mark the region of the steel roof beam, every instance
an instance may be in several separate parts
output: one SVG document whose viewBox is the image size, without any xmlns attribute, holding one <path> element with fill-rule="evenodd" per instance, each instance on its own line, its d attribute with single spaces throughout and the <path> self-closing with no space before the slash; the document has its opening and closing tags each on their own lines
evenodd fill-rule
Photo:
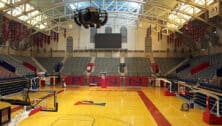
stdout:
<svg viewBox="0 0 222 126">
<path fill-rule="evenodd" d="M 175 0 L 181 3 L 184 3 L 192 6 L 198 8 L 202 10 L 207 11 L 207 6 L 203 6 L 192 2 L 193 1 L 181 0 Z M 205 1 L 206 3 L 206 0 Z"/>
<path fill-rule="evenodd" d="M 6 6 L 0 9 L 1 10 L 7 11 L 18 6 L 22 5 L 26 3 L 29 3 L 31 1 L 29 0 L 22 0 L 19 2 L 17 2 L 13 4 L 5 4 Z"/>
</svg>

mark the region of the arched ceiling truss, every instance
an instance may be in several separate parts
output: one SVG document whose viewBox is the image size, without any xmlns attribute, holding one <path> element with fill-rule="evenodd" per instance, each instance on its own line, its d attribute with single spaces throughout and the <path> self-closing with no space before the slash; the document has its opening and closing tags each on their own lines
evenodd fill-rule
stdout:
<svg viewBox="0 0 222 126">
<path fill-rule="evenodd" d="M 213 27 L 215 27 L 214 25 L 208 22 L 208 18 L 207 14 L 209 10 L 209 6 L 216 3 L 220 4 L 220 0 L 156 0 L 0 0 L 0 9 L 4 14 L 12 19 L 18 20 L 26 24 L 31 28 L 38 30 L 36 31 L 46 32 L 52 30 L 59 32 L 63 29 L 64 24 L 73 20 L 73 11 L 85 8 L 85 7 L 92 6 L 102 9 L 107 10 L 110 20 L 107 25 L 121 25 L 138 26 L 140 20 L 144 20 L 152 24 L 160 26 L 162 29 L 179 32 L 179 29 L 186 23 L 191 20 L 198 20 L 203 22 Z M 206 16 L 200 16 L 206 13 Z"/>
</svg>

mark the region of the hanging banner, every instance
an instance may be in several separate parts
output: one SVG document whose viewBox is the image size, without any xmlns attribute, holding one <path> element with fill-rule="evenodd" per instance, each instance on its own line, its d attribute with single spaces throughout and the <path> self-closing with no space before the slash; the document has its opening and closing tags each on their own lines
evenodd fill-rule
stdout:
<svg viewBox="0 0 222 126">
<path fill-rule="evenodd" d="M 47 42 L 47 35 L 44 35 L 44 44 L 48 43 Z"/>
<path fill-rule="evenodd" d="M 158 31 L 158 42 L 160 39 L 160 33 Z"/>
<path fill-rule="evenodd" d="M 27 26 L 23 25 L 23 38 L 28 38 L 29 34 L 29 30 L 28 30 Z"/>
<path fill-rule="evenodd" d="M 48 36 L 47 39 L 48 46 L 50 43 L 51 39 L 50 38 L 52 37 Z"/>
<path fill-rule="evenodd" d="M 56 33 L 56 42 L 60 41 L 59 40 L 59 33 Z"/>
<path fill-rule="evenodd" d="M 160 40 L 162 40 L 162 28 L 160 31 Z"/>
<path fill-rule="evenodd" d="M 40 47 L 43 48 L 43 34 L 41 32 L 40 36 L 39 40 L 40 38 Z"/>
<path fill-rule="evenodd" d="M 14 21 L 10 21 L 10 39 L 12 43 L 15 39 L 15 33 L 16 29 L 15 31 L 16 27 L 15 29 L 16 25 L 16 23 Z"/>
<path fill-rule="evenodd" d="M 50 39 L 53 40 L 54 38 L 54 33 L 51 29 L 50 34 Z"/>
<path fill-rule="evenodd" d="M 4 19 L 4 40 L 7 41 L 9 36 L 9 19 L 5 18 Z"/>
<path fill-rule="evenodd" d="M 20 30 L 21 32 L 20 28 L 21 24 L 17 22 L 16 22 L 15 35 L 15 39 L 18 40 L 20 40 L 20 35 L 21 37 Z M 18 41 L 18 42 L 19 42 L 20 41 Z"/>
<path fill-rule="evenodd" d="M 167 36 L 167 44 L 169 44 L 169 36 Z"/>
<path fill-rule="evenodd" d="M 66 32 L 67 32 L 65 28 L 64 30 L 64 38 L 66 38 Z"/>
</svg>

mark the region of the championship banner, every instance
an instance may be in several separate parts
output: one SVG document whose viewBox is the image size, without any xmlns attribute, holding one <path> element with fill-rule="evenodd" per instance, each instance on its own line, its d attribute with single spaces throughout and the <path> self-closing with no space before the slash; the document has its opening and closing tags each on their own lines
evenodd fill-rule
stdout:
<svg viewBox="0 0 222 126">
<path fill-rule="evenodd" d="M 4 19 L 4 40 L 7 41 L 9 36 L 9 19 L 5 18 Z"/>
<path fill-rule="evenodd" d="M 216 3 L 212 3 L 208 8 L 208 12 L 209 18 L 212 18 L 218 15 L 219 15 L 220 11 L 220 2 L 214 2 Z"/>
</svg>

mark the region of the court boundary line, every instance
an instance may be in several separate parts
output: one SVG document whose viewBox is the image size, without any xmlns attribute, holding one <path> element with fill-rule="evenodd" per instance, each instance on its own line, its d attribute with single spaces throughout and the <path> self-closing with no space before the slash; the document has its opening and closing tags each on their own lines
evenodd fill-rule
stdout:
<svg viewBox="0 0 222 126">
<path fill-rule="evenodd" d="M 147 109 L 151 114 L 155 121 L 158 126 L 171 126 L 170 122 L 166 119 L 166 118 L 158 109 L 153 103 L 144 93 L 141 89 L 136 89 L 134 88 L 133 90 L 133 88 L 129 90 L 127 89 L 120 89 L 122 90 L 114 89 L 101 89 L 91 90 L 94 91 L 108 91 L 119 92 L 117 91 L 122 92 L 128 91 L 131 92 L 137 92 L 138 95 L 145 105 L 145 106 Z"/>
<path fill-rule="evenodd" d="M 144 93 L 143 91 L 137 91 L 138 94 L 145 105 L 146 107 L 149 111 L 155 120 L 158 126 L 171 126 L 170 122 L 165 118 L 165 117 L 152 102 Z"/>
</svg>

